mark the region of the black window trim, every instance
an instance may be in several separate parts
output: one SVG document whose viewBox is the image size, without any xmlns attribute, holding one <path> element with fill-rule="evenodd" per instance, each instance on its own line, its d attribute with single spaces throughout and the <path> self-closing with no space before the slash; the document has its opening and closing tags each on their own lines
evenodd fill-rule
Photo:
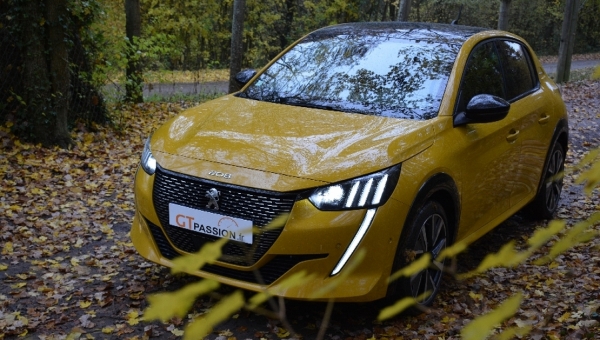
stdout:
<svg viewBox="0 0 600 340">
<path fill-rule="evenodd" d="M 470 51 L 461 75 L 458 92 L 454 103 L 453 116 L 457 115 L 459 100 L 462 89 L 462 82 L 467 70 L 466 67 L 474 50 L 483 44 L 494 42 L 493 47 L 497 54 L 499 55 L 498 48 L 496 42 L 499 41 L 510 41 L 519 44 L 525 52 L 530 73 L 533 77 L 533 87 L 529 90 L 507 101 L 511 104 L 537 91 L 541 88 L 541 84 L 539 78 L 535 65 L 532 58 L 532 53 L 528 46 L 528 45 L 517 39 L 509 37 L 492 37 L 478 42 Z M 501 62 L 500 67 L 503 80 L 502 82 L 504 91 L 506 94 L 506 82 L 504 68 Z"/>
</svg>

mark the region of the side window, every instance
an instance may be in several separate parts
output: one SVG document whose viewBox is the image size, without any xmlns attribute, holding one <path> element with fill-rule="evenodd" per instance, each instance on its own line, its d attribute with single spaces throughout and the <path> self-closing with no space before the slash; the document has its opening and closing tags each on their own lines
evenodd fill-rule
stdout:
<svg viewBox="0 0 600 340">
<path fill-rule="evenodd" d="M 535 77 L 532 71 L 530 59 L 525 47 L 519 43 L 512 41 L 496 41 L 502 67 L 505 75 L 506 87 L 506 95 L 505 99 L 510 101 L 532 90 L 536 87 Z"/>
<path fill-rule="evenodd" d="M 505 98 L 502 74 L 500 66 L 500 61 L 493 40 L 476 46 L 469 56 L 461 82 L 459 93 L 458 104 L 456 108 L 456 112 L 463 112 L 471 98 L 479 94 L 489 94 Z"/>
</svg>

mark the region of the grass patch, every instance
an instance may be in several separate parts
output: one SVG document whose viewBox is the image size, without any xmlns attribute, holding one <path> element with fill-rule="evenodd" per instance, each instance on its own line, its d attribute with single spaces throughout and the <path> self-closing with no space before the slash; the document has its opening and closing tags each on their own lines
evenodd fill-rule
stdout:
<svg viewBox="0 0 600 340">
<path fill-rule="evenodd" d="M 189 83 L 212 82 L 229 81 L 229 69 L 200 69 L 202 70 L 184 71 L 172 71 L 168 70 L 148 71 L 144 71 L 143 74 L 144 83 Z M 106 78 L 110 80 L 106 83 L 118 83 L 120 84 L 125 82 L 125 75 L 123 71 L 115 74 L 111 74 Z"/>
<path fill-rule="evenodd" d="M 146 83 L 183 83 L 206 82 L 229 81 L 229 70 L 225 69 L 203 69 L 205 70 L 185 71 L 152 71 L 144 72 L 144 79 Z"/>
<path fill-rule="evenodd" d="M 600 72 L 600 66 L 596 67 L 591 67 L 572 70 L 570 72 L 570 77 L 569 82 L 573 82 L 591 80 L 598 79 L 597 73 Z M 556 78 L 556 72 L 552 73 L 548 73 L 548 76 L 555 80 Z"/>
<path fill-rule="evenodd" d="M 191 94 L 179 93 L 175 93 L 171 95 L 166 95 L 154 94 L 144 98 L 144 101 L 150 103 L 157 102 L 176 103 L 180 103 L 184 102 L 187 103 L 195 103 L 195 105 L 220 97 L 224 95 L 224 93 L 205 93 Z"/>
</svg>

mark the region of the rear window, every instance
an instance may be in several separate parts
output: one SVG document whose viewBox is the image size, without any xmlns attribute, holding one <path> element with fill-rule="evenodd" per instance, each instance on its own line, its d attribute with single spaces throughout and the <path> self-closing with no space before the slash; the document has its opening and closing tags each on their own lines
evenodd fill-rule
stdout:
<svg viewBox="0 0 600 340">
<path fill-rule="evenodd" d="M 318 39 L 309 37 L 296 45 L 267 69 L 242 95 L 248 98 L 265 101 L 371 115 L 407 119 L 423 120 L 436 117 L 451 70 L 460 46 L 448 43 L 441 36 L 439 41 L 423 40 L 413 31 L 395 31 L 364 34 L 323 36 Z"/>
</svg>

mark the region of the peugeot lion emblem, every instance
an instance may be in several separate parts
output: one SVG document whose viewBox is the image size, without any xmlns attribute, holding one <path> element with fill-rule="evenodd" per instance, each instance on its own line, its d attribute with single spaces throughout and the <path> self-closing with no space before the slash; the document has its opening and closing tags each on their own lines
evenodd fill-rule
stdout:
<svg viewBox="0 0 600 340">
<path fill-rule="evenodd" d="M 209 189 L 211 190 L 206 191 L 206 195 L 205 195 L 209 200 L 208 204 L 205 206 L 210 209 L 213 205 L 215 210 L 219 210 L 219 206 L 218 204 L 220 193 L 217 189 L 213 188 Z"/>
</svg>

